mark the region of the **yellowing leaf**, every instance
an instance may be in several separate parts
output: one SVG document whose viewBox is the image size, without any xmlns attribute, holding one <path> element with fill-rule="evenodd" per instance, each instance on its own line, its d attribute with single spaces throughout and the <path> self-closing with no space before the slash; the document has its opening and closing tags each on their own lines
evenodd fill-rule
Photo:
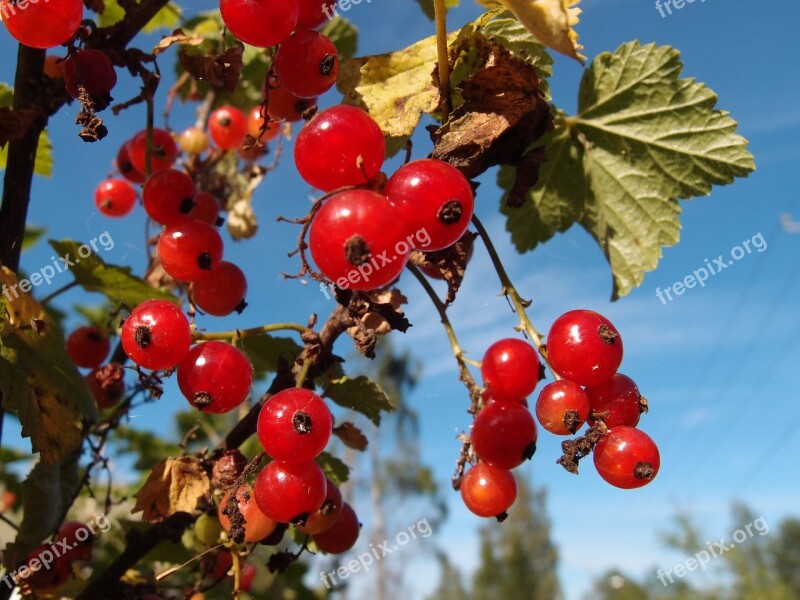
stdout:
<svg viewBox="0 0 800 600">
<path fill-rule="evenodd" d="M 133 496 L 137 499 L 132 513 L 143 512 L 143 520 L 150 522 L 159 522 L 172 515 L 179 512 L 191 513 L 196 509 L 199 501 L 211 493 L 211 483 L 207 474 L 198 460 L 192 457 L 185 456 L 175 459 L 169 458 L 155 465 L 143 487 Z"/>
</svg>

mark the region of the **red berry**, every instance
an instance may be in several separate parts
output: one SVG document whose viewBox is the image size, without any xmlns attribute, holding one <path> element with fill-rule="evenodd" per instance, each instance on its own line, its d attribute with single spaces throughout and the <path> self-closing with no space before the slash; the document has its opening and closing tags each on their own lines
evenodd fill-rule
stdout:
<svg viewBox="0 0 800 600">
<path fill-rule="evenodd" d="M 399 276 L 407 263 L 410 247 L 405 238 L 406 228 L 402 217 L 383 195 L 371 191 L 358 189 L 341 192 L 328 199 L 314 217 L 309 234 L 309 246 L 313 259 L 323 274 L 342 289 L 371 290 L 382 288 Z"/>
<path fill-rule="evenodd" d="M 252 366 L 246 356 L 236 347 L 220 341 L 210 341 L 192 347 L 178 366 L 177 377 L 179 388 L 191 405 L 205 413 L 214 414 L 226 413 L 236 408 L 245 400 L 251 389 L 253 374 Z"/>
<path fill-rule="evenodd" d="M 133 183 L 144 183 L 146 179 L 145 175 L 134 167 L 130 159 L 130 149 L 131 141 L 128 141 L 121 146 L 116 159 L 116 166 L 122 176 L 129 181 Z"/>
<path fill-rule="evenodd" d="M 409 225 L 409 232 L 427 231 L 429 244 L 423 247 L 427 251 L 441 250 L 453 244 L 465 233 L 472 217 L 474 206 L 474 198 L 471 184 L 460 171 L 448 163 L 434 159 L 424 159 L 411 162 L 399 168 L 387 182 L 384 193 L 394 205 L 398 207 Z"/>
<path fill-rule="evenodd" d="M 148 178 L 142 192 L 144 209 L 150 218 L 163 225 L 172 225 L 188 221 L 196 217 L 194 213 L 196 205 L 196 187 L 191 177 L 184 172 L 169 168 L 155 172 Z"/>
<path fill-rule="evenodd" d="M 109 217 L 121 217 L 125 216 L 131 212 L 135 205 L 137 197 L 137 193 L 127 180 L 116 178 L 111 178 L 103 181 L 96 187 L 94 198 L 96 206 L 100 212 Z"/>
<path fill-rule="evenodd" d="M 593 451 L 595 467 L 602 478 L 607 482 L 616 487 L 627 489 L 642 487 L 654 479 L 660 467 L 660 457 L 658 449 L 653 440 L 645 433 L 633 427 L 620 426 L 609 430 L 599 441 L 595 446 Z"/>
<path fill-rule="evenodd" d="M 154 128 L 152 135 L 152 144 L 150 157 L 152 173 L 171 168 L 180 153 L 171 134 L 165 130 Z M 147 130 L 142 130 L 133 137 L 128 152 L 132 167 L 141 173 L 146 173 L 146 160 Z"/>
<path fill-rule="evenodd" d="M 257 504 L 264 513 L 275 521 L 286 523 L 303 524 L 309 516 L 319 510 L 325 500 L 326 492 L 326 478 L 321 468 L 313 461 L 302 463 L 284 463 L 280 461 L 273 461 L 264 467 L 257 476 L 254 489 Z"/>
<path fill-rule="evenodd" d="M 25 581 L 33 590 L 47 590 L 62 586 L 69 578 L 69 568 L 70 562 L 63 554 L 55 558 L 51 565 L 47 568 L 41 558 L 46 552 L 48 556 L 55 556 L 54 548 L 59 546 L 47 545 L 40 545 L 33 549 L 27 558 L 24 564 L 17 572 L 20 581 Z"/>
<path fill-rule="evenodd" d="M 498 469 L 484 463 L 479 463 L 468 470 L 462 479 L 460 488 L 462 499 L 469 510 L 480 517 L 502 517 L 515 501 L 517 492 L 516 482 L 512 473 L 508 470 Z"/>
<path fill-rule="evenodd" d="M 276 522 L 261 512 L 256 503 L 253 491 L 250 485 L 246 484 L 240 486 L 236 495 L 239 510 L 244 518 L 244 538 L 240 540 L 233 540 L 238 543 L 259 542 L 271 534 L 276 526 Z M 225 513 L 228 501 L 231 495 L 229 490 L 223 497 L 219 505 L 218 516 L 223 529 L 230 534 L 231 530 L 231 519 Z"/>
<path fill-rule="evenodd" d="M 269 47 L 280 43 L 287 39 L 297 25 L 299 10 L 297 0 L 220 0 L 220 8 L 223 21 L 232 34 L 240 40 L 248 44 L 258 47 Z"/>
<path fill-rule="evenodd" d="M 330 554 L 341 554 L 351 549 L 355 544 L 358 538 L 360 531 L 360 525 L 357 515 L 350 504 L 344 503 L 340 517 L 333 525 L 323 532 L 312 536 L 314 542 L 321 551 Z"/>
<path fill-rule="evenodd" d="M 225 316 L 235 311 L 240 313 L 246 305 L 244 301 L 247 291 L 247 281 L 243 272 L 235 265 L 223 260 L 208 276 L 192 284 L 192 298 L 197 307 L 209 314 L 215 316 Z"/>
<path fill-rule="evenodd" d="M 33 48 L 44 49 L 55 47 L 67 42 L 76 32 L 83 17 L 83 0 L 61 0 L 49 2 L 28 2 L 24 4 L 15 0 L 1 0 L 0 5 L 0 10 L 3 22 L 11 35 L 20 43 Z"/>
<path fill-rule="evenodd" d="M 218 200 L 213 196 L 206 192 L 199 191 L 195 196 L 195 206 L 192 212 L 192 218 L 206 223 L 210 225 L 217 226 L 221 224 L 219 215 L 220 207 Z"/>
<path fill-rule="evenodd" d="M 121 334 L 122 347 L 128 357 L 143 368 L 154 370 L 163 370 L 177 365 L 188 353 L 191 342 L 191 332 L 189 323 L 183 312 L 174 304 L 165 300 L 153 299 L 144 302 L 135 308 L 123 324 Z"/>
<path fill-rule="evenodd" d="M 314 513 L 309 517 L 304 525 L 298 526 L 298 529 L 304 533 L 311 534 L 318 534 L 328 530 L 338 521 L 343 511 L 344 504 L 342 494 L 338 487 L 329 479 L 327 479 L 327 490 L 325 499 L 319 510 Z"/>
<path fill-rule="evenodd" d="M 241 110 L 233 106 L 223 106 L 213 111 L 209 118 L 208 129 L 212 140 L 216 145 L 224 150 L 233 150 L 240 146 L 244 140 L 248 130 L 247 119 Z"/>
<path fill-rule="evenodd" d="M 604 424 L 610 429 L 620 426 L 627 426 L 634 427 L 638 424 L 642 410 L 642 398 L 638 388 L 633 380 L 623 374 L 617 373 L 609 379 L 597 385 L 587 386 L 585 391 L 590 401 L 591 410 L 596 413 L 609 413 L 603 419 Z M 591 425 L 595 424 L 595 420 L 589 419 Z"/>
<path fill-rule="evenodd" d="M 266 121 L 262 113 L 262 105 L 257 105 L 248 113 L 247 122 L 248 134 L 257 140 L 265 144 L 274 139 L 280 134 L 281 128 L 278 122 Z"/>
<path fill-rule="evenodd" d="M 322 452 L 330 439 L 332 433 L 333 421 L 331 413 L 324 401 L 312 391 L 302 388 L 291 388 L 279 392 L 270 398 L 263 406 L 258 417 L 257 434 L 260 442 L 266 453 L 273 458 L 285 462 L 300 463 L 312 460 Z"/>
<path fill-rule="evenodd" d="M 339 71 L 339 60 L 336 48 L 332 41 L 325 35 L 309 29 L 297 29 L 279 48 L 275 56 L 274 69 L 282 84 L 293 94 L 300 97 L 311 98 L 321 95 L 334 85 Z"/>
<path fill-rule="evenodd" d="M 111 363 L 104 367 L 92 370 L 90 374 L 86 376 L 86 380 L 100 409 L 107 409 L 117 404 L 123 398 L 125 391 L 125 384 L 122 366 L 117 363 Z"/>
<path fill-rule="evenodd" d="M 589 398 L 584 390 L 576 383 L 566 380 L 560 380 L 548 384 L 541 390 L 536 403 L 535 410 L 538 421 L 546 430 L 557 435 L 568 435 L 576 433 L 583 425 L 588 417 L 590 409 Z"/>
<path fill-rule="evenodd" d="M 247 593 L 250 593 L 254 579 L 257 574 L 257 569 L 252 563 L 244 562 L 241 566 L 239 589 Z"/>
<path fill-rule="evenodd" d="M 194 220 L 170 226 L 160 236 L 157 247 L 159 258 L 164 269 L 170 276 L 179 281 L 190 282 L 196 281 L 206 277 L 221 263 L 223 251 L 223 242 L 218 232 L 214 227 L 203 222 Z"/>
<path fill-rule="evenodd" d="M 183 131 L 179 136 L 178 143 L 183 151 L 189 154 L 198 155 L 205 151 L 209 146 L 209 138 L 205 131 L 199 128 L 192 127 Z"/>
<path fill-rule="evenodd" d="M 317 98 L 301 98 L 291 93 L 287 87 L 278 83 L 275 87 L 270 87 L 264 97 L 269 99 L 268 108 L 268 114 L 273 121 L 283 121 L 296 122 L 302 120 L 302 114 L 310 108 L 317 105 Z"/>
<path fill-rule="evenodd" d="M 588 310 L 574 310 L 561 315 L 553 324 L 547 337 L 547 351 L 550 362 L 555 371 L 563 377 L 581 385 L 588 386 L 598 384 L 612 377 L 619 367 L 623 356 L 623 344 L 619 333 L 610 321 L 598 313 Z"/>
<path fill-rule="evenodd" d="M 513 469 L 532 457 L 536 449 L 537 431 L 535 422 L 529 410 L 519 402 L 495 401 L 488 405 L 479 412 L 474 422 L 471 437 L 474 450 L 481 461 L 500 469 Z"/>
<path fill-rule="evenodd" d="M 325 21 L 333 18 L 336 14 L 334 11 L 337 0 L 299 0 L 299 14 L 297 26 L 298 29 L 312 29 L 322 25 Z"/>
<path fill-rule="evenodd" d="M 89 96 L 102 97 L 110 93 L 117 82 L 117 75 L 113 63 L 107 54 L 99 50 L 91 49 L 81 51 L 68 57 L 63 64 L 63 74 L 66 90 L 73 98 L 79 98 L 81 86 Z"/>
<path fill-rule="evenodd" d="M 303 179 L 312 186 L 326 192 L 345 186 L 366 184 L 379 173 L 385 157 L 385 141 L 379 126 L 365 111 L 355 107 L 344 105 L 338 105 L 318 113 L 299 133 L 295 143 L 294 156 L 297 169 Z"/>
<path fill-rule="evenodd" d="M 54 541 L 57 547 L 63 548 L 67 547 L 71 548 L 63 553 L 62 557 L 70 562 L 76 560 L 87 560 L 91 558 L 91 553 L 95 535 L 86 523 L 71 521 L 63 524 L 59 529 Z"/>
<path fill-rule="evenodd" d="M 70 334 L 66 341 L 66 348 L 69 355 L 72 360 L 77 366 L 85 368 L 94 368 L 99 366 L 107 357 L 110 351 L 110 343 L 108 337 L 103 331 L 96 327 L 85 326 L 77 329 Z"/>
<path fill-rule="evenodd" d="M 484 355 L 481 367 L 481 372 L 484 384 L 487 389 L 487 394 L 496 400 L 518 401 L 530 395 L 534 390 L 539 380 L 540 364 L 537 351 L 531 344 L 523 340 L 515 338 L 505 338 L 496 342 L 489 347 Z"/>
</svg>

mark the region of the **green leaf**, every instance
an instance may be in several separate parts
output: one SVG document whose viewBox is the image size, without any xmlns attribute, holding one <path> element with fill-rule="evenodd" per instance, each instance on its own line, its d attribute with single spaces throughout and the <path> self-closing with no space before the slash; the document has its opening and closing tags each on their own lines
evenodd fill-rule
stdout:
<svg viewBox="0 0 800 600">
<path fill-rule="evenodd" d="M 368 417 L 376 426 L 380 425 L 381 413 L 394 411 L 395 407 L 386 393 L 377 383 L 364 376 L 354 378 L 342 377 L 333 381 L 326 391 L 325 395 L 340 406 L 360 413 Z"/>
<path fill-rule="evenodd" d="M 47 231 L 46 228 L 29 225 L 27 225 L 25 229 L 22 245 L 23 251 L 29 249 L 35 245 Z"/>
<path fill-rule="evenodd" d="M 56 255 L 74 263 L 69 270 L 78 284 L 86 290 L 103 294 L 115 303 L 122 303 L 131 308 L 147 300 L 156 298 L 166 300 L 180 305 L 181 301 L 166 289 L 153 288 L 141 279 L 131 274 L 131 268 L 108 265 L 94 252 L 98 247 L 107 250 L 113 249 L 113 240 L 106 231 L 86 244 L 81 244 L 71 240 L 50 240 L 49 244 L 55 249 Z M 86 249 L 93 250 L 87 257 L 80 257 L 86 253 Z"/>
<path fill-rule="evenodd" d="M 726 185 L 756 169 L 745 139 L 736 133 L 737 123 L 724 111 L 716 109 L 717 97 L 708 87 L 691 79 L 679 79 L 683 67 L 677 49 L 633 42 L 622 45 L 615 53 L 600 54 L 586 72 L 580 87 L 578 114 L 574 117 L 557 119 L 557 126 L 548 139 L 547 149 L 548 162 L 543 166 L 538 185 L 529 191 L 521 208 L 503 208 L 508 217 L 507 227 L 518 250 L 523 253 L 577 221 L 598 241 L 611 265 L 614 281 L 613 299 L 623 296 L 642 283 L 645 273 L 656 268 L 664 247 L 678 243 L 680 226 L 678 199 L 710 194 L 713 185 Z M 507 169 L 500 175 L 500 183 L 507 189 L 512 179 Z"/>
<path fill-rule="evenodd" d="M 345 463 L 327 452 L 322 452 L 315 460 L 322 469 L 327 477 L 337 485 L 341 485 L 349 479 L 349 475 L 350 469 Z"/>
<path fill-rule="evenodd" d="M 303 349 L 294 339 L 285 337 L 276 337 L 268 335 L 260 335 L 244 338 L 241 343 L 241 348 L 247 356 L 253 366 L 255 378 L 263 378 L 268 373 L 273 373 L 277 371 L 279 361 L 283 360 L 290 367 Z"/>
<path fill-rule="evenodd" d="M 433 0 L 416 0 L 423 12 L 430 20 L 434 20 L 435 17 L 434 10 Z M 445 5 L 446 9 L 457 7 L 459 3 L 458 0 L 445 0 Z"/>
<path fill-rule="evenodd" d="M 151 33 L 159 29 L 167 29 L 172 30 L 179 26 L 180 22 L 181 11 L 180 7 L 171 2 L 157 13 L 154 17 L 143 29 L 143 33 Z M 98 17 L 98 24 L 102 27 L 108 27 L 117 23 L 125 18 L 125 10 L 119 5 L 118 0 L 104 0 L 105 7 L 102 13 Z"/>
<path fill-rule="evenodd" d="M 337 17 L 327 22 L 319 31 L 325 35 L 335 44 L 341 62 L 351 59 L 357 53 L 358 37 L 358 29 L 349 21 L 341 17 Z"/>
<path fill-rule="evenodd" d="M 45 177 L 51 177 L 53 168 L 52 151 L 52 144 L 46 131 L 43 131 L 40 136 L 34 166 L 34 174 Z M 13 104 L 13 89 L 3 83 L 0 83 L 0 107 L 11 107 Z M 8 152 L 8 145 L 0 149 L 0 171 L 6 168 Z"/>
</svg>

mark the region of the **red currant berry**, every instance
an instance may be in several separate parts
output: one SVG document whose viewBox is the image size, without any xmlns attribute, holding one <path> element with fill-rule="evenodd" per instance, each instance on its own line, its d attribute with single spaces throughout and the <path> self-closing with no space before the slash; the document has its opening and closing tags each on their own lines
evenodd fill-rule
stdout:
<svg viewBox="0 0 800 600">
<path fill-rule="evenodd" d="M 84 326 L 77 329 L 70 334 L 66 341 L 66 348 L 68 353 L 72 360 L 77 366 L 85 368 L 94 368 L 103 363 L 110 351 L 110 343 L 108 337 L 103 331 L 96 327 Z"/>
<path fill-rule="evenodd" d="M 379 173 L 385 157 L 385 141 L 379 126 L 365 111 L 355 107 L 344 105 L 338 105 L 318 113 L 299 133 L 295 143 L 294 156 L 297 169 L 303 179 L 312 186 L 326 192 L 345 186 L 366 184 Z"/>
<path fill-rule="evenodd" d="M 147 180 L 142 192 L 144 208 L 149 217 L 160 224 L 168 226 L 188 221 L 195 218 L 194 212 L 196 205 L 196 187 L 190 176 L 183 172 L 170 168 L 153 173 Z"/>
<path fill-rule="evenodd" d="M 143 368 L 154 370 L 164 370 L 175 366 L 185 357 L 189 350 L 191 342 L 191 332 L 189 323 L 183 312 L 174 304 L 165 300 L 153 299 L 142 303 L 133 310 L 123 324 L 121 334 L 122 347 L 128 357 Z"/>
<path fill-rule="evenodd" d="M 537 430 L 535 422 L 529 410 L 520 403 L 495 401 L 481 410 L 474 421 L 471 437 L 473 448 L 481 461 L 500 469 L 513 469 L 532 457 L 536 450 Z"/>
<path fill-rule="evenodd" d="M 117 404 L 123 397 L 125 393 L 124 372 L 119 363 L 111 363 L 105 367 L 93 369 L 90 374 L 86 376 L 86 380 L 100 409 L 108 409 Z"/>
<path fill-rule="evenodd" d="M 265 121 L 261 105 L 257 105 L 248 113 L 247 122 L 248 134 L 255 139 L 265 144 L 274 139 L 280 134 L 281 128 L 278 122 Z"/>
<path fill-rule="evenodd" d="M 62 557 L 70 562 L 77 560 L 87 560 L 91 558 L 92 547 L 95 535 L 87 525 L 81 522 L 75 521 L 71 521 L 63 524 L 59 529 L 54 541 L 57 547 L 70 548 L 63 553 Z"/>
<path fill-rule="evenodd" d="M 275 56 L 274 70 L 284 86 L 293 94 L 300 97 L 311 98 L 321 95 L 334 85 L 339 71 L 339 60 L 336 48 L 332 41 L 325 35 L 309 29 L 299 29 L 281 44 Z"/>
<path fill-rule="evenodd" d="M 125 216 L 131 212 L 135 205 L 137 197 L 137 193 L 127 180 L 116 178 L 111 178 L 103 181 L 96 187 L 94 198 L 96 206 L 100 212 L 109 217 L 121 217 Z"/>
<path fill-rule="evenodd" d="M 214 227 L 203 222 L 194 220 L 170 226 L 161 235 L 157 245 L 158 255 L 164 269 L 170 276 L 179 281 L 190 282 L 200 280 L 208 276 L 214 268 L 218 266 L 222 260 L 223 246 L 222 238 Z"/>
<path fill-rule="evenodd" d="M 241 405 L 249 393 L 252 385 L 253 371 L 250 362 L 240 350 L 229 344 L 218 341 L 210 341 L 192 347 L 178 366 L 177 375 L 178 384 L 181 391 L 191 405 L 204 413 L 213 414 L 227 413 Z"/>
<path fill-rule="evenodd" d="M 181 149 L 187 154 L 196 155 L 203 153 L 209 146 L 209 139 L 208 135 L 203 129 L 192 127 L 183 131 L 179 136 L 178 143 Z"/>
<path fill-rule="evenodd" d="M 323 24 L 326 20 L 330 20 L 335 14 L 334 10 L 337 0 L 299 0 L 299 14 L 297 26 L 298 29 L 313 29 Z"/>
<path fill-rule="evenodd" d="M 409 225 L 409 232 L 426 231 L 429 244 L 423 247 L 427 251 L 441 250 L 453 244 L 465 233 L 472 217 L 474 206 L 474 197 L 470 183 L 460 171 L 448 163 L 434 159 L 423 159 L 411 162 L 399 168 L 387 182 L 384 193 L 394 205 L 398 207 Z"/>
<path fill-rule="evenodd" d="M 301 120 L 304 112 L 318 104 L 316 98 L 301 98 L 291 93 L 286 86 L 278 84 L 276 87 L 272 87 L 266 90 L 265 98 L 268 98 L 268 115 L 274 121 L 283 121 L 296 122 Z"/>
<path fill-rule="evenodd" d="M 209 193 L 199 191 L 195 196 L 195 206 L 192 212 L 192 218 L 206 223 L 215 226 L 222 224 L 219 216 L 220 208 L 218 200 Z"/>
<path fill-rule="evenodd" d="M 623 344 L 619 333 L 610 321 L 598 313 L 588 310 L 574 310 L 561 315 L 553 324 L 547 337 L 547 352 L 553 369 L 564 378 L 585 386 L 596 385 L 612 377 L 619 367 L 623 356 Z"/>
<path fill-rule="evenodd" d="M 258 508 L 251 485 L 245 484 L 239 487 L 236 497 L 239 511 L 244 519 L 244 538 L 233 540 L 238 543 L 259 542 L 271 534 L 276 526 L 276 522 L 268 517 Z M 223 528 L 227 533 L 231 534 L 231 519 L 226 513 L 231 492 L 229 490 L 221 500 L 218 512 L 219 520 Z"/>
<path fill-rule="evenodd" d="M 603 422 L 609 429 L 621 426 L 635 427 L 638 423 L 644 406 L 643 399 L 637 386 L 633 380 L 623 374 L 617 373 L 609 379 L 597 385 L 587 386 L 585 392 L 589 399 L 592 412 L 599 414 L 608 413 L 602 418 Z M 595 425 L 594 419 L 589 419 L 590 425 Z"/>
<path fill-rule="evenodd" d="M 247 119 L 241 110 L 233 106 L 223 106 L 212 112 L 209 118 L 208 130 L 212 140 L 216 145 L 224 150 L 232 150 L 238 148 L 243 142 L 248 131 Z"/>
<path fill-rule="evenodd" d="M 367 190 L 348 190 L 335 195 L 325 202 L 313 219 L 309 236 L 309 247 L 313 258 L 322 273 L 342 289 L 371 290 L 382 288 L 399 276 L 407 262 L 410 248 L 405 240 L 406 228 L 402 217 L 383 195 Z"/>
<path fill-rule="evenodd" d="M 297 24 L 299 9 L 297 0 L 220 0 L 220 8 L 223 21 L 232 34 L 241 41 L 256 47 L 269 47 L 280 43 L 289 37 Z"/>
<path fill-rule="evenodd" d="M 69 579 L 69 566 L 70 562 L 63 554 L 57 557 L 50 568 L 46 568 L 41 559 L 42 554 L 54 555 L 52 546 L 40 545 L 33 549 L 18 572 L 19 576 L 34 590 L 49 590 L 63 585 Z"/>
<path fill-rule="evenodd" d="M 243 272 L 235 265 L 223 260 L 207 277 L 192 284 L 192 298 L 197 307 L 209 314 L 215 316 L 225 316 L 235 311 L 241 313 L 246 306 L 245 298 L 247 291 L 247 281 Z"/>
<path fill-rule="evenodd" d="M 595 446 L 593 451 L 595 467 L 602 478 L 607 482 L 616 487 L 627 489 L 642 487 L 654 479 L 660 467 L 660 455 L 657 447 L 653 440 L 645 433 L 633 427 L 620 426 L 609 430 L 599 441 Z"/>
<path fill-rule="evenodd" d="M 322 452 L 330 439 L 332 433 L 333 419 L 329 409 L 323 400 L 312 391 L 302 388 L 291 388 L 279 392 L 270 398 L 263 406 L 258 417 L 257 432 L 260 443 L 267 454 L 273 458 L 285 462 L 300 463 L 310 461 Z"/>
<path fill-rule="evenodd" d="M 63 73 L 66 91 L 74 98 L 79 98 L 82 87 L 88 95 L 95 97 L 103 97 L 110 93 L 117 83 L 117 76 L 113 63 L 107 54 L 99 50 L 90 49 L 81 51 L 67 58 L 63 65 Z"/>
<path fill-rule="evenodd" d="M 518 401 L 530 395 L 534 390 L 539 380 L 540 364 L 537 351 L 531 344 L 523 340 L 515 338 L 504 338 L 491 345 L 487 350 L 483 358 L 481 369 L 482 378 L 488 394 L 495 400 L 506 401 Z"/>
<path fill-rule="evenodd" d="M 484 463 L 479 463 L 468 470 L 462 479 L 460 489 L 463 502 L 470 511 L 481 517 L 496 517 L 503 519 L 507 511 L 515 501 L 517 492 L 516 480 L 510 470 L 498 469 Z"/>
<path fill-rule="evenodd" d="M 319 534 L 331 528 L 339 519 L 343 511 L 344 504 L 342 494 L 338 487 L 329 479 L 327 479 L 327 488 L 326 497 L 320 509 L 314 513 L 309 517 L 304 525 L 298 526 L 298 529 L 304 533 L 311 534 Z"/>
<path fill-rule="evenodd" d="M 67 42 L 76 32 L 83 17 L 83 0 L 60 0 L 56 2 L 29 2 L 24 5 L 16 0 L 1 0 L 0 5 L 0 10 L 3 22 L 11 35 L 20 43 L 33 48 L 44 49 L 55 47 Z"/>
<path fill-rule="evenodd" d="M 179 155 L 179 150 L 171 134 L 165 130 L 154 128 L 152 134 L 152 144 L 150 156 L 152 173 L 171 168 Z M 129 158 L 134 169 L 141 173 L 147 173 L 146 160 L 147 130 L 142 130 L 134 136 L 128 149 Z"/>
<path fill-rule="evenodd" d="M 320 509 L 326 497 L 326 478 L 321 468 L 313 461 L 302 463 L 284 463 L 280 461 L 272 461 L 259 472 L 255 482 L 255 493 L 256 501 L 261 511 L 274 520 L 285 523 L 304 524 L 308 517 Z"/>
<path fill-rule="evenodd" d="M 128 141 L 121 146 L 116 159 L 116 166 L 122 176 L 129 181 L 133 183 L 144 183 L 146 179 L 145 175 L 134 167 L 130 159 L 130 149 L 131 141 Z"/>
<path fill-rule="evenodd" d="M 577 432 L 588 418 L 590 409 L 589 398 L 584 390 L 576 383 L 566 380 L 560 380 L 548 384 L 541 390 L 536 403 L 535 410 L 538 421 L 546 430 L 557 435 L 570 435 Z"/>
<path fill-rule="evenodd" d="M 341 515 L 335 523 L 325 531 L 321 533 L 313 535 L 312 539 L 320 551 L 330 554 L 341 554 L 351 549 L 355 544 L 359 536 L 360 530 L 360 525 L 357 515 L 350 504 L 344 503 Z"/>
</svg>

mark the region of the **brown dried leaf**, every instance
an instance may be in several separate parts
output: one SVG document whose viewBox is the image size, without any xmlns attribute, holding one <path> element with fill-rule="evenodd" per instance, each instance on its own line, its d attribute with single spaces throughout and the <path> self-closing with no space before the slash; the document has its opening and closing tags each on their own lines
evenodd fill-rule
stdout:
<svg viewBox="0 0 800 600">
<path fill-rule="evenodd" d="M 352 422 L 344 422 L 334 428 L 332 433 L 335 435 L 348 447 L 362 452 L 366 450 L 368 446 L 368 439 Z"/>
<path fill-rule="evenodd" d="M 448 285 L 448 292 L 444 303 L 449 304 L 453 302 L 460 287 L 465 273 L 466 267 L 473 253 L 474 243 L 477 234 L 473 232 L 466 232 L 456 243 L 445 249 L 428 253 L 416 252 L 412 256 L 412 260 L 420 266 L 431 267 L 439 272 L 440 278 L 445 280 Z"/>
<path fill-rule="evenodd" d="M 143 487 L 133 496 L 137 499 L 132 513 L 143 512 L 143 520 L 150 523 L 159 522 L 178 512 L 191 512 L 196 509 L 199 501 L 205 498 L 210 498 L 211 484 L 209 477 L 198 460 L 192 457 L 185 456 L 174 459 L 169 458 L 155 465 Z"/>
<path fill-rule="evenodd" d="M 165 51 L 171 46 L 176 44 L 192 46 L 197 46 L 203 43 L 204 39 L 202 36 L 196 35 L 186 35 L 182 29 L 176 29 L 171 35 L 163 37 L 161 41 L 153 48 L 153 55 L 157 55 Z"/>
<path fill-rule="evenodd" d="M 207 81 L 210 85 L 223 88 L 227 91 L 234 92 L 237 88 L 243 64 L 243 58 L 244 46 L 238 42 L 235 46 L 226 50 L 224 54 L 215 56 L 195 55 L 190 55 L 183 51 L 179 53 L 180 62 L 184 69 L 192 75 L 195 79 Z"/>
</svg>

